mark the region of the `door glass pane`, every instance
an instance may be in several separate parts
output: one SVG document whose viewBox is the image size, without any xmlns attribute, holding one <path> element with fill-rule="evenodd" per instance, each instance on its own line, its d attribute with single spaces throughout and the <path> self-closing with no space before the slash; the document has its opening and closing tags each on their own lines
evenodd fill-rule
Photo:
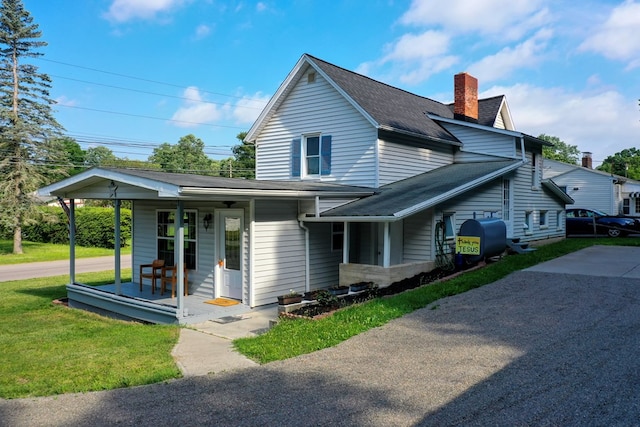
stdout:
<svg viewBox="0 0 640 427">
<path fill-rule="evenodd" d="M 225 248 L 226 268 L 233 270 L 240 270 L 240 235 L 241 237 L 240 228 L 240 217 L 225 217 Z"/>
</svg>

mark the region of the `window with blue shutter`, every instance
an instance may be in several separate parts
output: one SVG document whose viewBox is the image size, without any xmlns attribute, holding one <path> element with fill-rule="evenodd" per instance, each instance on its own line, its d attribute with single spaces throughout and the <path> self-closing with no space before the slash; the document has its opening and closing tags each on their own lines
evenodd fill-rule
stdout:
<svg viewBox="0 0 640 427">
<path fill-rule="evenodd" d="M 291 173 L 292 177 L 301 177 L 301 138 L 295 138 L 292 142 L 291 151 L 292 155 L 292 159 L 291 164 L 292 162 Z"/>
<path fill-rule="evenodd" d="M 321 175 L 331 175 L 331 135 L 324 135 L 321 139 Z"/>
<path fill-rule="evenodd" d="M 291 149 L 291 177 L 317 177 L 331 175 L 332 135 L 320 135 L 316 134 L 293 139 Z"/>
</svg>

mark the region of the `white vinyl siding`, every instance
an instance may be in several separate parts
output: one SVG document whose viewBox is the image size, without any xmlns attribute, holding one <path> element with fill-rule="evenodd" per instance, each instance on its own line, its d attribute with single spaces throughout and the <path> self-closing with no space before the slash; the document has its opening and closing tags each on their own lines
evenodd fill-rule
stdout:
<svg viewBox="0 0 640 427">
<path fill-rule="evenodd" d="M 426 148 L 421 148 L 380 140 L 379 141 L 379 185 L 382 186 L 403 179 L 408 178 L 453 163 L 453 155 L 451 151 L 444 152 Z"/>
<path fill-rule="evenodd" d="M 306 75 L 302 77 L 257 137 L 256 158 L 256 179 L 284 180 L 299 179 L 291 177 L 291 140 L 316 132 L 332 136 L 331 175 L 321 177 L 322 181 L 371 187 L 375 186 L 376 161 L 375 156 L 375 144 L 377 137 L 377 130 L 339 93 L 317 73 L 314 83 L 308 83 Z"/>
<path fill-rule="evenodd" d="M 310 265 L 310 290 L 325 288 L 339 283 L 339 265 L 342 260 L 342 251 L 332 251 L 331 248 L 331 223 L 306 223 L 309 230 L 309 245 L 310 257 L 313 261 Z"/>
<path fill-rule="evenodd" d="M 463 142 L 463 146 L 461 150 L 468 153 L 473 153 L 484 154 L 509 158 L 516 158 L 516 142 L 513 136 L 498 134 L 491 132 L 469 127 L 446 123 L 441 123 L 443 127 Z"/>
<path fill-rule="evenodd" d="M 253 276 L 252 280 L 254 301 L 253 305 L 257 306 L 276 302 L 277 296 L 285 294 L 291 289 L 301 292 L 305 292 L 305 234 L 303 229 L 299 227 L 297 219 L 297 201 L 264 201 L 258 200 L 255 204 L 255 210 L 253 259 Z"/>
<path fill-rule="evenodd" d="M 431 210 L 426 210 L 417 213 L 409 217 L 404 220 L 404 263 L 420 262 L 432 260 L 432 243 L 433 239 L 432 228 L 433 223 Z"/>
<path fill-rule="evenodd" d="M 613 215 L 618 214 L 618 203 L 616 200 L 615 192 L 618 185 L 613 183 L 613 178 L 607 174 L 605 174 L 578 166 L 568 168 L 562 163 L 545 160 L 544 173 L 545 178 L 551 177 L 556 184 L 561 187 L 566 187 L 567 194 L 574 199 L 575 203 L 567 207 L 597 209 Z M 557 170 L 564 172 L 558 175 L 553 172 Z"/>
</svg>

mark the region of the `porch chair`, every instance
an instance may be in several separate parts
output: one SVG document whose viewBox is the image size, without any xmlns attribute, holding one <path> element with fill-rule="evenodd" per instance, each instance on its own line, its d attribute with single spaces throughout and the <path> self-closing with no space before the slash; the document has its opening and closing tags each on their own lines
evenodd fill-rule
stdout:
<svg viewBox="0 0 640 427">
<path fill-rule="evenodd" d="M 177 266 L 166 266 L 161 269 L 161 295 L 163 295 L 166 289 L 166 284 L 169 283 L 171 284 L 171 298 L 175 298 L 175 291 L 177 283 Z M 184 270 L 184 295 L 187 296 L 188 294 L 188 271 L 185 265 Z"/>
<path fill-rule="evenodd" d="M 150 264 L 141 264 L 140 267 L 139 281 L 140 285 L 140 292 L 143 288 L 143 279 L 151 279 L 151 284 L 152 294 L 156 293 L 155 292 L 156 280 L 160 280 L 162 275 L 162 269 L 164 266 L 165 260 L 156 259 Z"/>
</svg>

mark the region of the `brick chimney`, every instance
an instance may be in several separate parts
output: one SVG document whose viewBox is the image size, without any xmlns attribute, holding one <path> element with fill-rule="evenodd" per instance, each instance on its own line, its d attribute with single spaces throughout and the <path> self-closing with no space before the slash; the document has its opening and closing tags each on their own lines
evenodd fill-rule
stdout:
<svg viewBox="0 0 640 427">
<path fill-rule="evenodd" d="M 582 162 L 582 166 L 589 169 L 592 169 L 592 153 L 590 152 L 585 152 L 583 153 Z"/>
<path fill-rule="evenodd" d="M 465 72 L 454 75 L 454 119 L 477 122 L 478 118 L 478 80 L 474 77 L 467 73 Z"/>
</svg>

